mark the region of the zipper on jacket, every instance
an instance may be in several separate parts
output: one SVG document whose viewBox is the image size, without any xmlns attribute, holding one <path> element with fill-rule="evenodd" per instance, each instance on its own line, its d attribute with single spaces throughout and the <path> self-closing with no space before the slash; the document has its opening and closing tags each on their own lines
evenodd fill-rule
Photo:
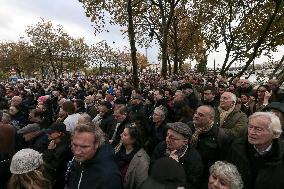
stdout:
<svg viewBox="0 0 284 189">
<path fill-rule="evenodd" d="M 83 168 L 80 175 L 80 179 L 79 180 L 77 189 L 81 188 L 80 187 L 81 182 L 82 178 L 82 176 L 84 171 Z"/>
</svg>

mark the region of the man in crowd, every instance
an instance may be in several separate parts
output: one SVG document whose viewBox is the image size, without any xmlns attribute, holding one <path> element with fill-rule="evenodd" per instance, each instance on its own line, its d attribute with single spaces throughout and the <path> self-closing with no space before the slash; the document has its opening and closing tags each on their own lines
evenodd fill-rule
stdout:
<svg viewBox="0 0 284 189">
<path fill-rule="evenodd" d="M 202 103 L 205 105 L 209 105 L 215 108 L 216 107 L 218 107 L 219 103 L 217 99 L 215 97 L 215 92 L 214 88 L 210 88 L 209 87 L 205 88 L 203 92 L 203 96 Z"/>
<path fill-rule="evenodd" d="M 99 107 L 99 115 L 101 119 L 99 125 L 98 125 L 106 135 L 109 140 L 112 136 L 115 129 L 115 122 L 113 114 L 112 104 L 110 102 L 106 101 L 105 101 L 101 103 Z"/>
<path fill-rule="evenodd" d="M 200 182 L 200 178 L 203 172 L 203 167 L 202 160 L 199 153 L 189 143 L 192 134 L 191 130 L 187 124 L 180 122 L 176 122 L 167 124 L 168 128 L 166 140 L 158 144 L 153 152 L 151 160 L 153 164 L 157 160 L 163 157 L 170 157 L 174 159 L 182 165 L 185 171 L 187 178 L 187 187 L 191 189 L 198 188 Z"/>
<path fill-rule="evenodd" d="M 248 128 L 248 134 L 246 139 L 238 139 L 233 143 L 227 160 L 232 163 L 236 165 L 240 173 L 241 173 L 245 188 L 246 189 L 278 189 L 283 188 L 284 184 L 283 173 L 284 175 L 283 150 L 283 144 L 280 143 L 279 137 L 282 131 L 279 119 L 277 116 L 270 112 L 256 112 L 249 117 Z"/>
<path fill-rule="evenodd" d="M 122 182 L 119 169 L 114 159 L 114 153 L 113 149 L 109 143 L 105 141 L 104 135 L 97 127 L 89 125 L 78 125 L 75 129 L 71 144 L 72 146 L 72 151 L 74 155 L 73 161 L 69 165 L 67 172 L 68 182 L 69 189 L 75 189 L 79 188 L 90 189 L 122 189 Z"/>
<path fill-rule="evenodd" d="M 187 101 L 188 104 L 191 109 L 196 110 L 197 108 L 201 103 L 201 101 L 198 95 L 197 94 L 196 89 L 191 85 L 193 84 L 188 83 L 184 83 L 186 84 L 181 85 L 181 89 L 184 94 L 185 94 Z"/>
<path fill-rule="evenodd" d="M 43 152 L 43 159 L 46 164 L 50 167 L 52 171 L 51 172 L 52 177 L 54 180 L 53 188 L 56 189 L 63 189 L 66 184 L 65 177 L 65 173 L 67 166 L 68 160 L 69 162 L 72 158 L 72 153 L 69 146 L 70 146 L 70 133 L 66 131 L 66 126 L 62 123 L 53 123 L 46 131 L 47 134 L 50 141 L 48 147 L 48 149 Z"/>
<path fill-rule="evenodd" d="M 94 116 L 96 116 L 98 112 L 97 113 L 97 109 L 94 102 L 94 96 L 90 95 L 85 97 L 85 102 L 84 100 L 86 107 L 86 111 L 92 118 L 92 119 L 96 117 Z"/>
<path fill-rule="evenodd" d="M 34 124 L 29 124 L 21 129 L 17 131 L 16 139 L 16 149 L 19 150 L 26 148 L 30 148 L 35 150 L 39 152 L 44 152 L 47 148 L 49 143 L 47 134 L 41 130 L 39 124 L 37 123 L 32 123 Z"/>
<path fill-rule="evenodd" d="M 236 106 L 236 102 L 237 100 L 236 95 L 230 92 L 224 92 L 221 96 L 220 100 L 220 104 L 216 112 L 215 118 L 215 122 L 219 124 L 221 128 L 223 128 L 226 134 L 231 137 L 239 137 L 244 136 L 246 127 L 247 125 L 247 118 L 246 114 L 240 111 Z"/>
<path fill-rule="evenodd" d="M 114 147 L 119 143 L 121 138 L 121 134 L 122 134 L 125 127 L 129 122 L 130 124 L 127 109 L 127 107 L 125 105 L 119 104 L 121 105 L 116 105 L 116 107 L 114 111 L 114 118 L 117 123 L 115 127 L 115 129 L 112 136 L 111 137 L 109 141 L 112 145 Z"/>
<path fill-rule="evenodd" d="M 237 92 L 237 96 L 240 97 L 241 94 L 249 94 L 251 95 L 253 90 L 253 86 L 252 88 L 250 80 L 246 79 L 240 79 L 240 85 L 241 86 L 237 87 L 236 92 Z"/>
<path fill-rule="evenodd" d="M 226 156 L 226 152 L 230 144 L 230 140 L 222 128 L 219 127 L 214 121 L 215 111 L 213 107 L 207 105 L 203 105 L 198 108 L 195 113 L 193 117 L 193 122 L 189 124 L 193 132 L 193 134 L 190 142 L 196 149 L 200 154 L 202 158 L 204 166 L 204 172 L 202 177 L 202 181 L 200 189 L 207 189 L 207 185 L 209 176 L 209 169 L 216 161 L 220 160 L 224 160 Z"/>
<path fill-rule="evenodd" d="M 272 79 L 268 80 L 266 84 L 268 87 L 270 91 L 268 92 L 272 91 L 271 97 L 270 97 L 269 101 L 272 102 L 280 102 L 284 103 L 284 91 L 281 89 L 280 88 L 279 81 L 276 79 Z"/>
<path fill-rule="evenodd" d="M 167 109 L 163 106 L 162 105 L 160 106 L 155 108 L 152 117 L 152 124 L 150 128 L 149 135 L 149 141 L 147 145 L 147 153 L 151 156 L 153 151 L 157 144 L 158 144 L 166 139 L 167 132 L 167 128 L 168 129 L 166 125 L 167 123 L 166 119 L 167 115 Z"/>
</svg>

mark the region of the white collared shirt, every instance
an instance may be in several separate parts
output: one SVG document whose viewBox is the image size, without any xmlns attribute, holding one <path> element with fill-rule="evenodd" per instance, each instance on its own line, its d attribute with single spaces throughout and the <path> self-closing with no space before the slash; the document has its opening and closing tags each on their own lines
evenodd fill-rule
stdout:
<svg viewBox="0 0 284 189">
<path fill-rule="evenodd" d="M 255 151 L 256 150 L 260 156 L 262 156 L 268 153 L 272 148 L 272 142 L 265 150 L 261 151 L 258 150 L 254 144 Z"/>
</svg>

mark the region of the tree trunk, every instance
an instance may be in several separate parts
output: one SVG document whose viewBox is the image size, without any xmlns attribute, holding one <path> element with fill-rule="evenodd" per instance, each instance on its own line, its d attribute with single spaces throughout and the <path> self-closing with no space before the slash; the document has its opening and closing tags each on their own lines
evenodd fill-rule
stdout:
<svg viewBox="0 0 284 189">
<path fill-rule="evenodd" d="M 163 34 L 161 47 L 162 51 L 162 65 L 161 74 L 163 78 L 166 78 L 167 74 L 167 49 L 168 47 L 167 42 L 167 38 L 168 32 L 167 32 L 165 27 L 167 27 L 164 24 L 166 24 L 164 21 L 162 28 L 163 26 Z"/>
<path fill-rule="evenodd" d="M 128 32 L 130 44 L 131 50 L 132 67 L 133 81 L 133 85 L 135 89 L 138 89 L 139 85 L 138 72 L 138 67 L 136 53 L 137 50 L 135 44 L 135 36 L 133 22 L 132 2 L 132 1 L 133 0 L 128 0 L 127 6 L 128 20 Z"/>
<path fill-rule="evenodd" d="M 173 25 L 174 45 L 173 44 L 174 50 L 174 65 L 173 74 L 177 74 L 178 72 L 178 61 L 179 57 L 178 59 L 179 50 L 178 43 L 177 30 L 177 26 L 176 17 L 173 22 L 174 23 Z"/>
<path fill-rule="evenodd" d="M 103 75 L 102 70 L 102 64 L 103 63 L 99 62 L 99 68 L 101 77 Z"/>
<path fill-rule="evenodd" d="M 167 59 L 169 71 L 169 75 L 173 74 L 172 73 L 172 68 L 171 63 L 168 55 L 167 58 Z"/>
</svg>

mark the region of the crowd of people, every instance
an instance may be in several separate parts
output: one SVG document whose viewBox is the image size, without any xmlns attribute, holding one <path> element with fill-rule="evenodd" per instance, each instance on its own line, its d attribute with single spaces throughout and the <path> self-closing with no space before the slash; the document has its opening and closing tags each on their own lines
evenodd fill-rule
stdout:
<svg viewBox="0 0 284 189">
<path fill-rule="evenodd" d="M 284 126 L 284 92 L 280 87 L 277 79 L 271 79 L 260 85 L 255 86 L 247 79 L 238 78 L 229 83 L 227 77 L 211 74 L 186 73 L 181 75 L 173 75 L 166 79 L 156 74 L 148 73 L 141 75 L 138 89 L 133 87 L 130 75 L 122 74 L 98 76 L 84 79 L 80 78 L 35 81 L 27 80 L 11 84 L 3 81 L 0 86 L 0 189 L 152 189 L 183 189 L 284 189 L 284 147 L 282 130 Z"/>
</svg>

